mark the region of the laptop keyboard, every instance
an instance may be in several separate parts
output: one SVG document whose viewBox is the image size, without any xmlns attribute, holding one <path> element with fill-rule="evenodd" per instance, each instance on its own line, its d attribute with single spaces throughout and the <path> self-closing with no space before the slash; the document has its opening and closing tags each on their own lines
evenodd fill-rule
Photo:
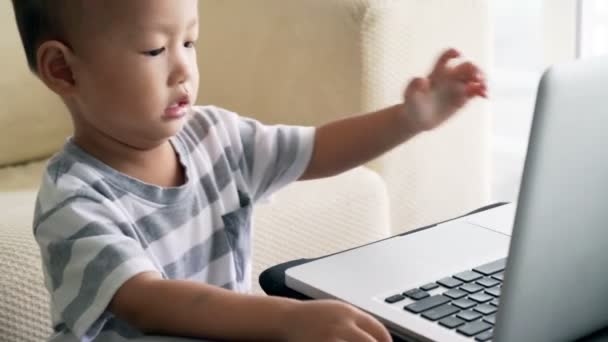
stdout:
<svg viewBox="0 0 608 342">
<path fill-rule="evenodd" d="M 456 274 L 419 287 L 402 292 L 385 298 L 385 302 L 392 304 L 402 301 L 408 298 L 415 301 L 404 306 L 404 310 L 434 322 L 447 329 L 453 330 L 461 334 L 481 342 L 490 341 L 493 335 L 493 329 L 495 322 L 495 317 L 499 303 L 506 262 L 506 257 L 480 266 L 473 269 Z"/>
</svg>

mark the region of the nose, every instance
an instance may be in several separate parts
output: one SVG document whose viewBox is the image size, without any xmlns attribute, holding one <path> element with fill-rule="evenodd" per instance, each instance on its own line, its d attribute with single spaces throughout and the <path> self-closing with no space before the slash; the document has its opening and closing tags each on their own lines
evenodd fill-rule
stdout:
<svg viewBox="0 0 608 342">
<path fill-rule="evenodd" d="M 187 51 L 179 51 L 175 53 L 170 66 L 170 71 L 169 78 L 168 82 L 169 86 L 176 86 L 187 82 L 191 77 L 193 70 L 191 58 Z"/>
</svg>

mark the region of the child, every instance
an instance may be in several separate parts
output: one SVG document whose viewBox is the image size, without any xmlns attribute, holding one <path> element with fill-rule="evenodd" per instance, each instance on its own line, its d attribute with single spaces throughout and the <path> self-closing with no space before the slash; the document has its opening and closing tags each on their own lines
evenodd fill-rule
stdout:
<svg viewBox="0 0 608 342">
<path fill-rule="evenodd" d="M 388 331 L 373 317 L 349 305 L 329 300 L 302 302 L 289 299 L 247 294 L 250 284 L 252 204 L 293 181 L 331 176 L 366 162 L 419 133 L 439 126 L 472 98 L 486 95 L 486 86 L 477 67 L 468 62 L 449 67 L 448 62 L 459 55 L 454 49 L 443 52 L 429 77 L 412 79 L 404 94 L 404 102 L 378 111 L 334 122 L 318 128 L 265 125 L 213 106 L 194 107 L 199 82 L 195 45 L 198 33 L 198 0 L 12 0 L 30 68 L 49 89 L 61 97 L 72 115 L 74 134 L 48 164 L 38 196 L 33 230 L 41 251 L 46 286 L 50 294 L 54 334 L 51 341 L 81 341 L 170 340 L 170 336 L 227 340 L 298 341 L 390 341 Z"/>
</svg>

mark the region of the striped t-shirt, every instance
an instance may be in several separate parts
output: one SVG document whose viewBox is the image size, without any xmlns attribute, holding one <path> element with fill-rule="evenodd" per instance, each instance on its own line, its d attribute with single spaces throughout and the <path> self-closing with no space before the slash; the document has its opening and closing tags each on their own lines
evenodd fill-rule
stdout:
<svg viewBox="0 0 608 342">
<path fill-rule="evenodd" d="M 202 282 L 241 292 L 250 290 L 251 252 L 251 205 L 257 201 L 300 177 L 308 165 L 312 152 L 315 128 L 278 125 L 268 126 L 213 106 L 193 108 L 191 117 L 177 135 L 170 141 L 185 171 L 186 180 L 183 186 L 165 188 L 148 184 L 119 172 L 88 154 L 69 139 L 61 152 L 50 160 L 38 195 L 34 220 L 34 234 L 41 251 L 46 286 L 50 294 L 53 329 L 52 341 L 120 341 L 140 338 L 142 334 L 108 312 L 108 304 L 119 287 L 136 274 L 147 271 L 158 271 L 165 279 L 184 279 Z"/>
</svg>

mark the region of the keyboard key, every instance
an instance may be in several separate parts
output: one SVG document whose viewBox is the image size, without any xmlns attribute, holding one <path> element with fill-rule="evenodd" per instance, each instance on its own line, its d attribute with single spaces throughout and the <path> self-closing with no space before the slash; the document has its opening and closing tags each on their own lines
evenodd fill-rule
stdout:
<svg viewBox="0 0 608 342">
<path fill-rule="evenodd" d="M 477 321 L 475 322 L 469 323 L 457 329 L 458 332 L 467 336 L 473 336 L 490 329 L 493 327 L 489 324 L 482 321 Z"/>
<path fill-rule="evenodd" d="M 495 325 L 496 317 L 496 315 L 494 314 L 487 316 L 482 319 L 483 321 L 493 325 Z"/>
<path fill-rule="evenodd" d="M 467 283 L 477 280 L 483 277 L 482 275 L 476 272 L 471 271 L 467 271 L 456 274 L 452 277 Z"/>
<path fill-rule="evenodd" d="M 494 297 L 488 294 L 484 293 L 477 293 L 470 295 L 468 298 L 479 303 L 484 303 L 492 300 Z"/>
<path fill-rule="evenodd" d="M 457 287 L 463 284 L 462 281 L 460 281 L 451 277 L 446 277 L 436 282 L 439 284 L 449 289 Z"/>
<path fill-rule="evenodd" d="M 459 309 L 455 307 L 448 304 L 446 304 L 426 311 L 422 314 L 422 317 L 434 321 L 441 319 L 454 314 L 460 311 Z"/>
<path fill-rule="evenodd" d="M 482 274 L 487 276 L 500 272 L 504 270 L 506 265 L 506 258 L 503 258 L 490 263 L 488 263 L 473 269 L 474 271 Z"/>
<path fill-rule="evenodd" d="M 474 308 L 474 310 L 485 315 L 489 315 L 494 313 L 498 310 L 497 309 L 495 306 L 488 304 L 481 304 Z"/>
<path fill-rule="evenodd" d="M 481 315 L 483 314 L 469 310 L 465 310 L 467 311 L 463 311 L 455 316 L 469 322 L 472 321 L 473 321 L 483 316 Z"/>
<path fill-rule="evenodd" d="M 426 285 L 420 287 L 421 290 L 428 291 L 432 290 L 439 287 L 440 286 L 436 283 L 430 283 Z"/>
<path fill-rule="evenodd" d="M 450 329 L 453 329 L 462 325 L 465 324 L 465 321 L 454 316 L 452 316 L 443 319 L 439 321 L 439 324 Z"/>
<path fill-rule="evenodd" d="M 491 340 L 493 336 L 493 330 L 488 330 L 480 334 L 478 334 L 475 338 L 475 340 L 478 341 L 483 342 Z"/>
<path fill-rule="evenodd" d="M 467 294 L 466 292 L 456 289 L 451 289 L 447 291 L 442 294 L 453 299 L 458 299 L 466 296 Z"/>
<path fill-rule="evenodd" d="M 415 289 L 414 289 L 404 292 L 403 295 L 415 300 L 423 299 L 424 298 L 429 297 L 429 294 L 426 292 L 417 288 Z"/>
<path fill-rule="evenodd" d="M 469 293 L 475 293 L 480 291 L 484 289 L 485 288 L 480 285 L 472 283 L 468 283 L 470 284 L 464 284 L 464 285 L 460 287 L 460 289 Z"/>
<path fill-rule="evenodd" d="M 479 280 L 475 283 L 488 288 L 493 287 L 501 283 L 502 282 L 498 280 L 490 277 L 486 277 L 484 278 Z"/>
<path fill-rule="evenodd" d="M 473 301 L 466 298 L 461 298 L 463 299 L 456 300 L 452 302 L 452 306 L 453 305 L 460 308 L 461 309 L 469 309 L 477 305 L 478 303 Z"/>
<path fill-rule="evenodd" d="M 396 294 L 396 295 L 391 296 L 385 299 L 385 302 L 392 304 L 400 301 L 406 298 L 404 296 L 400 294 Z"/>
<path fill-rule="evenodd" d="M 501 282 L 504 281 L 504 272 L 500 272 L 502 273 L 495 274 L 491 276 L 491 278 L 501 281 Z"/>
<path fill-rule="evenodd" d="M 440 295 L 433 295 L 435 296 L 428 297 L 414 303 L 408 305 L 403 308 L 406 310 L 417 314 L 433 308 L 450 302 L 450 298 Z"/>
<path fill-rule="evenodd" d="M 499 298 L 494 298 L 491 302 L 490 300 L 490 304 L 491 304 L 497 307 L 499 306 L 499 300 L 500 302 Z"/>
<path fill-rule="evenodd" d="M 501 288 L 499 287 L 493 287 L 495 288 L 488 289 L 484 292 L 496 297 L 500 297 L 501 293 Z"/>
</svg>

